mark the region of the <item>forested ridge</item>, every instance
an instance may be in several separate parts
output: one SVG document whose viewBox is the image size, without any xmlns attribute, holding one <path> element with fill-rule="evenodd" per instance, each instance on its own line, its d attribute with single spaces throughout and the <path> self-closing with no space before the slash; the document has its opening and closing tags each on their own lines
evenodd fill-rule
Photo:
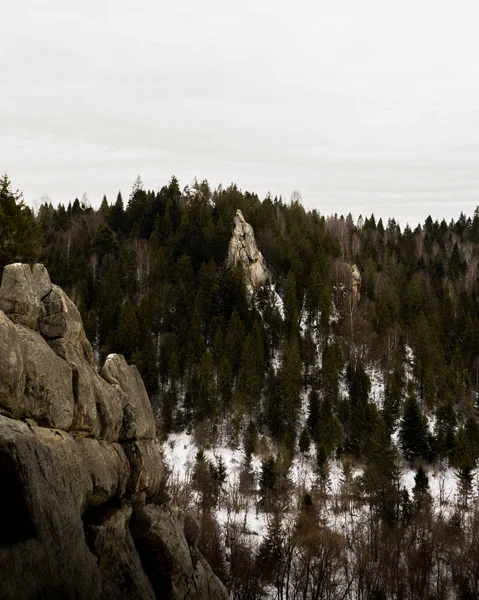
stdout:
<svg viewBox="0 0 479 600">
<path fill-rule="evenodd" d="M 182 189 L 175 177 L 157 191 L 146 190 L 138 177 L 128 198 L 104 199 L 97 211 L 82 200 L 56 206 L 46 202 L 34 213 L 28 209 L 6 176 L 0 182 L 1 266 L 16 260 L 44 262 L 53 281 L 66 290 L 78 306 L 100 362 L 111 352 L 121 353 L 140 370 L 165 437 L 172 431 L 194 431 L 200 448 L 221 440 L 244 450 L 246 468 L 264 438 L 270 440 L 276 449 L 262 464 L 259 507 L 272 514 L 271 529 L 258 552 L 261 576 L 242 559 L 237 562 L 245 571 L 235 575 L 217 560 L 219 574 L 229 579 L 232 597 L 259 598 L 265 582 L 276 587 L 279 597 L 295 598 L 276 569 L 287 560 L 287 542 L 302 548 L 312 562 L 318 545 L 326 544 L 331 568 L 344 574 L 321 593 L 313 593 L 312 572 L 295 573 L 306 598 L 373 597 L 450 597 L 473 598 L 479 591 L 478 559 L 473 552 L 477 531 L 477 514 L 470 516 L 470 539 L 459 539 L 466 512 L 454 515 L 458 522 L 434 522 L 425 467 L 444 463 L 454 468 L 460 482 L 462 507 L 467 510 L 473 495 L 473 474 L 479 454 L 478 392 L 479 378 L 479 209 L 448 223 L 428 218 L 414 229 L 370 216 L 331 215 L 305 210 L 297 194 L 288 201 L 243 191 L 235 184 L 212 191 L 207 180 Z M 363 536 L 369 559 L 350 565 L 336 532 L 317 540 L 319 501 L 327 486 L 329 458 L 343 461 L 346 506 L 359 497 L 371 508 L 368 535 Z M 255 231 L 256 242 L 268 265 L 271 282 L 248 297 L 243 267 L 227 263 L 233 220 L 238 208 Z M 304 491 L 294 528 L 277 539 L 282 526 L 278 511 L 289 488 L 283 480 L 293 456 L 309 453 L 315 456 L 318 489 Z M 391 558 L 385 548 L 394 547 L 406 562 L 408 547 L 417 549 L 411 564 L 437 549 L 437 563 L 425 565 L 413 591 L 398 591 L 412 575 L 391 571 L 387 586 L 377 579 L 393 566 L 378 564 Z M 440 578 L 440 548 L 450 538 L 477 570 L 451 577 L 442 596 L 433 572 Z M 221 465 L 209 463 L 200 452 L 195 480 L 207 516 L 225 479 Z M 399 460 L 417 470 L 414 498 L 406 497 L 398 481 Z M 364 574 L 365 595 L 349 596 L 351 572 Z M 378 398 L 372 391 L 371 369 L 379 370 L 384 385 Z M 355 293 L 350 272 L 354 264 L 361 275 L 360 295 Z M 353 486 L 352 464 L 365 469 Z M 215 543 L 203 540 L 212 553 Z M 370 563 L 379 570 L 373 578 Z M 247 572 L 251 588 L 244 588 Z"/>
</svg>

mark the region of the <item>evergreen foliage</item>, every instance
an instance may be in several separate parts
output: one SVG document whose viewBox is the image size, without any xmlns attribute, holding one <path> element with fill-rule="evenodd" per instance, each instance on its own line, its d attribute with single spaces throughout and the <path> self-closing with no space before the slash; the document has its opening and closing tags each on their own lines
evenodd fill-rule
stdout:
<svg viewBox="0 0 479 600">
<path fill-rule="evenodd" d="M 9 177 L 5 173 L 0 179 L 0 269 L 12 262 L 34 262 L 37 254 L 37 248 L 36 244 L 39 232 L 31 210 L 25 205 L 21 192 L 13 190 Z"/>
<path fill-rule="evenodd" d="M 406 459 L 410 461 L 413 461 L 419 458 L 427 459 L 429 455 L 428 430 L 426 420 L 420 408 L 416 395 L 412 386 L 410 384 L 408 392 L 408 396 L 404 404 L 403 415 L 400 424 L 399 437 L 402 450 Z"/>
<path fill-rule="evenodd" d="M 200 427 L 214 437 L 224 419 L 234 440 L 245 440 L 246 427 L 253 427 L 257 435 L 267 434 L 290 453 L 307 447 L 306 432 L 300 419 L 303 395 L 308 402 L 307 436 L 327 455 L 345 453 L 363 460 L 368 455 L 373 434 L 382 422 L 390 436 L 399 425 L 401 450 L 407 460 L 442 458 L 463 465 L 462 454 L 474 465 L 479 455 L 477 420 L 474 413 L 479 380 L 479 344 L 478 213 L 447 224 L 428 218 L 422 227 L 401 229 L 392 217 L 386 224 L 372 216 L 354 220 L 351 215 L 325 217 L 316 211 L 307 211 L 300 202 L 259 196 L 232 185 L 214 190 L 203 179 L 182 190 L 175 176 L 157 191 L 147 190 L 138 176 L 125 203 L 120 191 L 111 205 L 104 196 L 97 211 L 83 199 L 54 206 L 45 202 L 34 216 L 5 175 L 0 182 L 0 265 L 16 260 L 45 262 L 52 279 L 75 298 L 90 336 L 96 338 L 101 360 L 110 352 L 121 352 L 139 368 L 150 394 L 157 398 L 167 429 L 182 426 Z M 275 287 L 258 290 L 251 304 L 246 295 L 243 269 L 226 263 L 233 218 L 238 207 L 255 230 L 256 241 L 265 258 Z M 384 398 L 373 398 L 368 368 L 373 362 L 384 374 Z M 361 300 L 353 303 L 350 267 L 354 262 L 362 275 Z M 405 395 L 406 367 L 414 386 Z M 426 415 L 435 421 L 433 434 L 426 427 Z M 276 292 L 283 298 L 284 318 L 277 303 Z M 251 454 L 251 430 L 244 450 Z"/>
</svg>

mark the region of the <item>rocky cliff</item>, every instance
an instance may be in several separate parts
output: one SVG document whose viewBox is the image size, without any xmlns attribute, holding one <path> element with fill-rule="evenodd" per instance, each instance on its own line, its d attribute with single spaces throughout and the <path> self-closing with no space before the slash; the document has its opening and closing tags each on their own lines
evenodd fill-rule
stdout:
<svg viewBox="0 0 479 600">
<path fill-rule="evenodd" d="M 355 305 L 359 302 L 360 298 L 361 279 L 361 275 L 356 265 L 355 264 L 351 266 L 351 281 L 353 297 L 353 301 Z"/>
<path fill-rule="evenodd" d="M 196 548 L 196 528 L 188 527 L 191 516 L 186 517 L 188 537 L 184 534 L 185 516 L 163 502 L 164 469 L 151 406 L 139 373 L 119 355 L 109 355 L 99 375 L 94 369 L 91 346 L 85 336 L 79 312 L 65 293 L 52 283 L 43 265 L 14 264 L 5 267 L 0 293 L 0 599 L 136 599 L 173 598 L 227 599 L 227 592 Z"/>
<path fill-rule="evenodd" d="M 245 221 L 242 212 L 238 208 L 234 220 L 234 230 L 229 244 L 228 261 L 229 264 L 241 264 L 244 268 L 247 290 L 250 297 L 256 289 L 257 290 L 265 284 L 269 277 L 266 262 L 256 243 L 253 229 L 251 225 Z"/>
</svg>

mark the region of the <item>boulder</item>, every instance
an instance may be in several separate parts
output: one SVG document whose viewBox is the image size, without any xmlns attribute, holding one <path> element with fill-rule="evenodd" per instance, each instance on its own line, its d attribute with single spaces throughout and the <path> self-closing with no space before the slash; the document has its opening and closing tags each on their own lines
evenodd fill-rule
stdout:
<svg viewBox="0 0 479 600">
<path fill-rule="evenodd" d="M 88 438 L 76 438 L 75 443 L 75 451 L 81 464 L 84 478 L 82 491 L 83 501 L 83 510 L 106 503 L 112 498 L 122 498 L 125 493 L 130 474 L 130 466 L 126 455 L 121 445 Z"/>
<path fill-rule="evenodd" d="M 52 285 L 52 290 L 42 299 L 41 310 L 38 325 L 40 333 L 47 339 L 51 339 L 62 338 L 73 346 L 77 351 L 82 353 L 89 363 L 93 365 L 93 352 L 90 344 L 86 338 L 80 313 L 75 305 L 63 290 L 56 285 Z"/>
<path fill-rule="evenodd" d="M 90 366 L 76 349 L 64 339 L 57 339 L 49 342 L 50 347 L 55 354 L 63 360 L 64 364 L 68 364 L 72 372 L 72 385 L 74 400 L 74 411 L 71 429 L 82 435 L 92 436 L 98 438 L 101 430 L 100 422 L 95 395 L 91 380 L 90 373 L 87 367 Z"/>
<path fill-rule="evenodd" d="M 85 503 L 86 491 L 84 463 L 77 454 L 75 441 L 68 434 L 43 428 L 31 428 L 26 424 L 0 416 L 0 545 L 0 598 L 6 600 L 46 598 L 87 599 L 93 600 L 101 598 L 101 575 L 94 557 L 86 546 L 82 518 L 82 508 Z M 49 436 L 36 435 L 39 430 Z"/>
<path fill-rule="evenodd" d="M 120 598 L 128 598 L 128 600 L 155 600 L 156 596 L 143 568 L 128 527 L 128 523 L 131 516 L 132 510 L 130 506 L 114 506 L 103 509 L 93 509 L 83 516 L 86 541 L 90 550 L 97 559 L 102 578 L 102 585 L 101 596 L 102 600 L 116 600 Z"/>
<path fill-rule="evenodd" d="M 177 600 L 185 600 L 191 598 L 199 600 L 227 600 L 228 596 L 226 589 L 197 550 L 188 546 L 183 531 L 184 526 L 183 519 L 178 509 L 150 504 L 135 512 L 130 527 L 146 573 L 158 598 Z"/>
<path fill-rule="evenodd" d="M 40 311 L 40 298 L 37 290 L 36 281 L 28 264 L 13 263 L 4 267 L 0 292 L 0 309 L 14 322 L 29 328 L 35 331 Z"/>
<path fill-rule="evenodd" d="M 199 526 L 192 516 L 183 519 L 179 512 L 163 506 L 164 467 L 151 406 L 138 370 L 118 355 L 108 357 L 100 377 L 91 364 L 91 347 L 86 339 L 78 310 L 59 287 L 53 286 L 43 266 L 12 265 L 6 268 L 0 296 L 9 315 L 0 311 L 0 599 L 151 600 L 158 598 L 226 599 L 226 592 L 196 548 Z"/>
<path fill-rule="evenodd" d="M 98 375 L 93 367 L 75 347 L 64 339 L 50 340 L 50 345 L 57 355 L 67 362 L 73 373 L 73 387 L 75 407 L 72 429 L 81 433 L 113 442 L 118 441 L 123 419 L 123 393 L 115 386 L 109 385 L 103 378 Z"/>
<path fill-rule="evenodd" d="M 197 528 L 187 541 L 184 533 L 187 524 L 178 509 L 151 504 L 131 507 L 125 500 L 125 491 L 129 477 L 128 460 L 120 445 L 87 438 L 76 438 L 65 432 L 25 424 L 0 415 L 0 563 L 3 575 L 0 579 L 0 597 L 4 600 L 46 598 L 61 598 L 82 600 L 117 599 L 151 600 L 155 598 L 227 600 L 227 592 L 196 548 Z M 152 442 L 134 443 L 139 447 Z"/>
<path fill-rule="evenodd" d="M 0 584 L 0 596 L 3 600 L 21 598 L 55 598 L 90 599 L 101 598 L 102 575 L 95 558 L 91 553 L 85 541 L 85 522 L 91 510 L 106 511 L 108 506 L 123 497 L 129 476 L 129 463 L 120 445 L 89 439 L 76 439 L 66 432 L 33 426 L 0 416 L 0 556 L 1 573 Z M 130 567 L 133 571 L 138 570 L 138 581 L 144 581 L 145 577 L 138 560 L 132 560 Z"/>
<path fill-rule="evenodd" d="M 73 418 L 73 401 L 72 372 L 68 365 L 57 356 L 38 333 L 20 325 L 16 326 L 0 311 L 0 407 L 6 415 L 21 419 L 30 418 L 39 424 L 49 427 L 70 430 Z"/>
<path fill-rule="evenodd" d="M 19 345 L 23 355 L 25 382 L 24 394 L 17 415 L 21 418 L 31 418 L 38 424 L 48 427 L 61 429 L 68 431 L 72 425 L 74 413 L 74 403 L 72 379 L 72 371 L 68 364 L 57 356 L 38 333 L 24 327 L 17 326 Z"/>
<path fill-rule="evenodd" d="M 156 434 L 156 428 L 152 408 L 144 385 L 136 366 L 127 364 L 125 359 L 122 355 L 112 354 L 107 357 L 100 374 L 109 383 L 117 386 L 123 394 L 123 423 L 120 435 L 120 442 L 132 441 L 140 439 L 153 439 Z"/>
<path fill-rule="evenodd" d="M 190 513 L 186 513 L 184 517 L 184 525 L 183 529 L 185 538 L 189 546 L 194 547 L 196 546 L 199 534 L 200 526 L 198 520 Z"/>
<path fill-rule="evenodd" d="M 232 265 L 237 264 L 241 264 L 245 272 L 246 286 L 249 295 L 251 295 L 266 283 L 269 278 L 266 262 L 256 243 L 253 229 L 251 225 L 245 221 L 242 212 L 238 208 L 234 220 L 234 230 L 229 244 L 228 259 L 228 264 Z"/>
<path fill-rule="evenodd" d="M 38 263 L 33 266 L 32 270 L 32 274 L 33 280 L 37 294 L 38 298 L 42 300 L 51 292 L 52 288 L 52 284 L 47 270 L 43 264 Z"/>
</svg>

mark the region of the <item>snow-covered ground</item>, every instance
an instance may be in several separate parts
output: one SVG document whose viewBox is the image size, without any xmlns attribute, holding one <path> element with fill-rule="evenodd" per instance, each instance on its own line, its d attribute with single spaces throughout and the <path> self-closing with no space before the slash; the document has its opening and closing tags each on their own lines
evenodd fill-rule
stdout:
<svg viewBox="0 0 479 600">
<path fill-rule="evenodd" d="M 227 478 L 224 488 L 224 497 L 215 513 L 222 528 L 234 527 L 244 534 L 254 536 L 259 544 L 267 530 L 268 515 L 258 509 L 256 494 L 242 495 L 239 491 L 240 472 L 244 463 L 244 453 L 238 449 L 232 449 L 226 446 L 218 446 L 204 451 L 206 456 L 214 465 L 221 458 L 226 468 Z M 193 435 L 184 432 L 170 435 L 164 445 L 164 457 L 171 471 L 171 477 L 176 481 L 186 485 L 191 482 L 198 450 Z M 448 512 L 453 509 L 458 493 L 458 480 L 453 468 L 427 468 L 430 491 L 436 512 Z M 295 509 L 293 501 L 301 491 L 313 489 L 316 483 L 315 462 L 315 455 L 313 450 L 310 454 L 302 455 L 298 452 L 290 467 L 290 477 L 296 491 L 291 496 L 291 508 Z M 333 505 L 339 497 L 343 478 L 343 468 L 340 461 L 332 460 L 329 464 L 329 497 Z M 416 471 L 404 465 L 401 477 L 401 486 L 407 489 L 411 497 L 415 483 L 414 479 Z M 257 483 L 261 472 L 261 458 L 254 454 L 251 465 L 254 478 Z M 327 520 L 329 526 L 345 528 L 344 518 L 330 514 Z M 362 469 L 355 465 L 352 469 L 352 476 L 356 477 L 362 475 Z M 476 472 L 474 489 L 476 494 L 478 489 L 478 475 Z M 354 518 L 350 512 L 348 518 Z"/>
<path fill-rule="evenodd" d="M 379 410 L 383 409 L 384 401 L 385 386 L 384 377 L 382 372 L 376 365 L 370 365 L 366 370 L 371 382 L 370 396 L 370 400 L 374 402 Z"/>
</svg>

